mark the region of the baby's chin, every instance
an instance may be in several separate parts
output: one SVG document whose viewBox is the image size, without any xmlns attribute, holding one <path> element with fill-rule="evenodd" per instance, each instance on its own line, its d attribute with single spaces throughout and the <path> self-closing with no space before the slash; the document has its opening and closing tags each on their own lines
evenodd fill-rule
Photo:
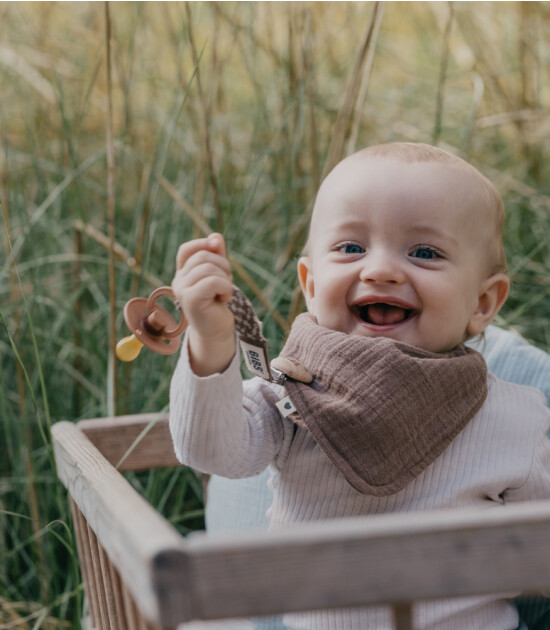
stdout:
<svg viewBox="0 0 550 630">
<path fill-rule="evenodd" d="M 378 325 L 363 321 L 360 317 L 354 316 L 346 322 L 333 320 L 329 317 L 318 317 L 312 312 L 318 324 L 328 329 L 347 334 L 371 338 L 387 338 L 403 344 L 430 352 L 441 354 L 449 352 L 465 341 L 465 335 L 449 335 L 443 338 L 436 338 L 419 334 L 417 327 L 418 322 L 416 315 L 394 324 Z"/>
<path fill-rule="evenodd" d="M 448 353 L 463 343 L 462 339 L 455 342 L 454 340 L 442 340 L 440 341 L 432 339 L 426 340 L 414 335 L 404 334 L 404 331 L 394 329 L 392 330 L 376 330 L 359 326 L 349 331 L 340 331 L 350 334 L 370 338 L 387 338 L 397 342 L 429 352 L 440 354 Z"/>
</svg>

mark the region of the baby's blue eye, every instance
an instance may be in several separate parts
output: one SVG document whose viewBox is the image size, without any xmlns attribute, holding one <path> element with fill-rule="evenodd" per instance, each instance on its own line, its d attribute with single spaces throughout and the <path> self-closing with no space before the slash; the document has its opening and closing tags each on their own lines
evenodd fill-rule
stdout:
<svg viewBox="0 0 550 630">
<path fill-rule="evenodd" d="M 352 243 L 347 243 L 337 248 L 339 249 L 337 250 L 342 253 L 349 254 L 359 254 L 364 252 L 364 249 L 360 246 L 356 244 Z"/>
<path fill-rule="evenodd" d="M 411 256 L 425 260 L 431 260 L 439 256 L 436 251 L 428 247 L 419 247 L 411 253 Z"/>
</svg>

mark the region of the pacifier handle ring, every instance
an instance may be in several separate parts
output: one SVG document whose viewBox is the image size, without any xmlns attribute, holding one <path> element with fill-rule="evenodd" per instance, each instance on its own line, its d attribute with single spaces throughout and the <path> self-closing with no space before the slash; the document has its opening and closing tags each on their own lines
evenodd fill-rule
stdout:
<svg viewBox="0 0 550 630">
<path fill-rule="evenodd" d="M 154 290 L 150 295 L 146 303 L 146 307 L 150 315 L 155 309 L 164 310 L 161 306 L 156 306 L 157 299 L 163 296 L 169 297 L 175 301 L 175 296 L 170 286 L 164 286 Z M 182 311 L 180 309 L 180 316 L 181 318 L 179 324 L 172 330 L 162 330 L 162 336 L 166 338 L 173 338 L 181 335 L 187 326 L 187 322 Z"/>
</svg>

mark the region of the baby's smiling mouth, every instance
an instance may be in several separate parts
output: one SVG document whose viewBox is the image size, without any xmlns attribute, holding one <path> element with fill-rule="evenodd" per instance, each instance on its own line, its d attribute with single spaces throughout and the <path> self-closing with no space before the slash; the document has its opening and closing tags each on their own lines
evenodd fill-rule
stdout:
<svg viewBox="0 0 550 630">
<path fill-rule="evenodd" d="M 377 326 L 396 325 L 408 319 L 416 314 L 415 310 L 392 304 L 381 302 L 367 304 L 355 305 L 354 309 L 359 318 L 366 323 Z"/>
</svg>

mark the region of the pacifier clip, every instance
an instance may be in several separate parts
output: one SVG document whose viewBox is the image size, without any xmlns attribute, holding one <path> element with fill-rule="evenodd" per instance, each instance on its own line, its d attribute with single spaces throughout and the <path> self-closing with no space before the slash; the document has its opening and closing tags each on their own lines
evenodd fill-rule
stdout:
<svg viewBox="0 0 550 630">
<path fill-rule="evenodd" d="M 179 350 L 181 343 L 181 337 L 187 326 L 187 322 L 180 306 L 177 302 L 171 287 L 165 286 L 154 290 L 148 298 L 133 298 L 124 307 L 124 319 L 132 334 L 118 341 L 116 353 L 118 358 L 123 361 L 132 361 L 137 357 L 143 346 L 163 355 L 173 354 Z M 306 383 L 311 382 L 312 378 L 302 366 L 289 359 L 279 357 L 270 362 L 267 343 L 262 331 L 262 323 L 258 318 L 250 301 L 238 287 L 233 286 L 233 299 L 227 305 L 234 315 L 236 332 L 247 369 L 254 375 L 270 382 L 283 384 L 287 377 Z M 180 313 L 179 324 L 158 301 L 163 296 L 172 299 L 175 307 Z"/>
</svg>

